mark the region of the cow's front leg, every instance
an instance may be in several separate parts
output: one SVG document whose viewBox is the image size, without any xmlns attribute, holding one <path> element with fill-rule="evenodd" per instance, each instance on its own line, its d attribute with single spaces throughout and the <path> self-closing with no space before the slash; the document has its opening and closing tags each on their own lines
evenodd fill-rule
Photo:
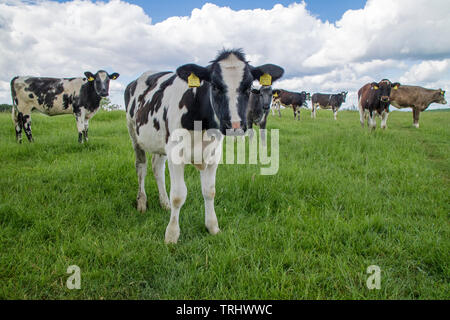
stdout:
<svg viewBox="0 0 450 320">
<path fill-rule="evenodd" d="M 334 109 L 333 107 L 334 120 L 337 120 L 337 109 Z"/>
<path fill-rule="evenodd" d="M 382 129 L 386 129 L 387 127 L 387 121 L 389 114 L 389 112 L 387 111 L 383 111 L 382 115 L 381 126 Z"/>
<path fill-rule="evenodd" d="M 23 115 L 23 129 L 30 143 L 34 141 L 32 136 L 31 125 L 31 115 Z"/>
<path fill-rule="evenodd" d="M 169 157 L 169 162 L 168 160 L 171 183 L 170 196 L 171 214 L 169 223 L 166 229 L 165 236 L 165 243 L 177 243 L 180 234 L 179 219 L 179 214 L 180 210 L 184 203 L 186 199 L 187 194 L 187 190 L 184 179 L 184 164 L 174 164 Z"/>
<path fill-rule="evenodd" d="M 86 114 L 84 109 L 82 109 L 77 113 L 75 115 L 77 123 L 78 137 L 78 141 L 79 143 L 83 143 L 83 133 L 85 129 L 85 118 Z"/>
<path fill-rule="evenodd" d="M 205 225 L 210 234 L 215 235 L 220 232 L 219 226 L 214 207 L 215 189 L 215 180 L 216 176 L 217 164 L 209 164 L 204 170 L 200 172 L 201 177 L 202 193 L 204 198 L 205 206 Z"/>
<path fill-rule="evenodd" d="M 89 123 L 89 119 L 85 119 L 83 134 L 85 142 L 88 142 L 88 135 Z"/>
<path fill-rule="evenodd" d="M 165 164 L 167 157 L 159 154 L 154 154 L 152 157 L 152 167 L 155 179 L 157 183 L 159 194 L 159 198 L 161 207 L 169 211 L 171 208 L 165 185 Z"/>
<path fill-rule="evenodd" d="M 419 128 L 419 122 L 420 114 L 420 110 L 417 108 L 413 108 L 413 121 L 414 119 L 413 125 L 415 128 Z"/>
<path fill-rule="evenodd" d="M 368 120 L 369 128 L 373 130 L 376 128 L 376 118 L 375 120 L 376 115 L 376 111 L 374 111 L 370 110 L 369 113 L 369 118 Z"/>
</svg>

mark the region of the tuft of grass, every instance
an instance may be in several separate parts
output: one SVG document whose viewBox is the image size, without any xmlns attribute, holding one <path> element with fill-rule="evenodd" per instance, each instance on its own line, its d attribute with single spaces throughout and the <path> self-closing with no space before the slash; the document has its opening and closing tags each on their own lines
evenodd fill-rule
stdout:
<svg viewBox="0 0 450 320">
<path fill-rule="evenodd" d="M 215 205 L 222 233 L 211 237 L 204 228 L 204 209 L 198 171 L 188 166 L 185 175 L 189 195 L 180 215 L 181 236 L 178 246 L 164 245 L 164 233 L 170 214 L 159 207 L 156 184 L 149 168 L 146 187 L 150 208 L 144 215 L 136 211 L 137 180 L 134 167 L 134 155 L 128 135 L 123 112 L 100 112 L 91 122 L 89 144 L 78 145 L 75 121 L 71 116 L 48 117 L 37 114 L 32 115 L 35 143 L 16 144 L 10 114 L 0 114 L 0 299 L 446 299 L 450 298 L 449 241 L 450 114 L 446 111 L 422 114 L 420 130 L 413 128 L 411 113 L 393 112 L 388 121 L 389 129 L 372 132 L 360 128 L 358 113 L 340 111 L 337 122 L 333 120 L 331 112 L 319 110 L 317 119 L 311 119 L 309 112 L 302 110 L 302 121 L 293 121 L 292 110 L 283 110 L 283 118 L 269 116 L 269 129 L 280 129 L 280 169 L 276 176 L 261 176 L 259 165 L 222 165 L 218 168 Z M 366 268 L 377 264 L 381 270 L 381 290 L 368 290 Z M 77 265 L 81 270 L 81 290 L 67 290 L 67 267 Z"/>
</svg>

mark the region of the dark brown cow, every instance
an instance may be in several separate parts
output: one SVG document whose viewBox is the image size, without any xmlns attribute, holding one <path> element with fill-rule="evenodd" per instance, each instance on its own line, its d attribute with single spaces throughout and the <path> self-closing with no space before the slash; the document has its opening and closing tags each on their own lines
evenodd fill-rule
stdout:
<svg viewBox="0 0 450 320">
<path fill-rule="evenodd" d="M 313 94 L 311 102 L 312 104 L 312 110 L 311 117 L 316 119 L 316 110 L 318 106 L 322 109 L 332 109 L 334 114 L 334 119 L 337 120 L 337 113 L 343 102 L 345 102 L 346 98 L 348 92 L 344 91 L 338 94 L 327 94 L 317 93 Z"/>
<path fill-rule="evenodd" d="M 307 106 L 306 101 L 310 98 L 310 94 L 303 91 L 299 93 L 279 89 L 275 89 L 273 92 L 273 107 L 278 109 L 279 115 L 281 118 L 280 106 L 282 105 L 286 107 L 292 107 L 294 112 L 294 119 L 300 120 L 300 108 L 305 105 Z"/>
<path fill-rule="evenodd" d="M 413 112 L 413 125 L 417 128 L 419 128 L 419 121 L 420 113 L 428 108 L 430 104 L 435 103 L 443 104 L 447 104 L 447 101 L 445 99 L 445 92 L 441 89 L 434 90 L 432 89 L 428 89 L 418 86 L 413 86 L 403 85 L 397 90 L 391 91 L 390 99 L 392 105 L 398 108 L 412 108 Z"/>
<path fill-rule="evenodd" d="M 389 114 L 389 110 L 391 89 L 397 90 L 400 86 L 400 82 L 393 83 L 387 79 L 383 79 L 378 83 L 374 82 L 364 85 L 358 92 L 358 96 L 360 116 L 360 121 L 363 128 L 367 113 L 369 114 L 368 127 L 374 129 L 376 128 L 376 122 L 375 118 L 378 114 L 382 119 L 380 128 L 385 129 L 387 126 L 386 122 Z"/>
</svg>

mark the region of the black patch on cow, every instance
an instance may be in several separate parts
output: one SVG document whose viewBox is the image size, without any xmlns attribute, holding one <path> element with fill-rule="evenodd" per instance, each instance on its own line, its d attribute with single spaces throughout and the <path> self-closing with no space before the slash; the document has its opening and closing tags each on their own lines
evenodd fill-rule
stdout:
<svg viewBox="0 0 450 320">
<path fill-rule="evenodd" d="M 15 87 L 15 81 L 20 77 L 16 76 L 11 81 L 11 85 L 10 83 L 11 88 L 11 92 L 12 100 L 13 104 L 16 105 L 18 104 L 17 95 Z"/>
<path fill-rule="evenodd" d="M 167 114 L 168 109 L 165 107 L 164 106 L 163 113 L 163 120 L 165 124 L 166 132 L 166 144 L 168 143 L 170 134 L 169 130 L 169 126 Z"/>
<path fill-rule="evenodd" d="M 210 85 L 208 82 L 204 82 L 201 87 L 197 88 L 194 94 L 194 89 L 188 89 L 183 95 L 179 103 L 179 109 L 186 107 L 187 111 L 181 118 L 181 124 L 184 129 L 190 130 L 194 130 L 194 125 L 195 121 L 201 121 L 202 125 L 202 130 L 215 129 L 219 129 L 219 124 L 215 120 L 215 115 L 210 103 Z"/>
<path fill-rule="evenodd" d="M 130 109 L 130 116 L 133 117 L 134 115 L 134 113 L 136 105 L 136 99 L 134 99 L 132 105 Z"/>
<path fill-rule="evenodd" d="M 160 130 L 160 126 L 159 122 L 155 117 L 153 120 L 153 124 L 154 128 L 158 131 Z"/>
<path fill-rule="evenodd" d="M 73 110 L 75 114 L 79 113 L 81 107 L 83 107 L 91 112 L 93 112 L 99 108 L 101 99 L 102 99 L 95 90 L 93 82 L 87 82 L 81 86 L 80 93 L 79 97 L 73 97 Z"/>
<path fill-rule="evenodd" d="M 148 123 L 149 116 L 153 116 L 154 113 L 158 112 L 159 108 L 161 107 L 162 101 L 164 94 L 165 89 L 171 85 L 177 76 L 178 75 L 174 74 L 168 79 L 161 83 L 159 88 L 153 95 L 150 101 L 147 101 L 142 107 L 142 103 L 146 100 L 143 97 L 140 103 L 139 109 L 137 112 L 136 125 L 137 123 L 137 132 L 139 135 L 139 130 L 140 126 Z"/>
<path fill-rule="evenodd" d="M 137 79 L 129 84 L 125 90 L 124 98 L 125 102 L 126 111 L 128 111 L 128 108 L 131 97 L 134 95 L 137 85 Z"/>
<path fill-rule="evenodd" d="M 33 94 L 29 94 L 29 98 L 33 99 L 34 97 L 34 95 Z"/>
<path fill-rule="evenodd" d="M 156 87 L 158 79 L 167 74 L 172 73 L 170 72 L 161 72 L 149 76 L 145 82 L 147 86 L 146 90 L 138 97 L 139 109 L 141 109 L 145 101 L 145 98 L 148 93 Z"/>
<path fill-rule="evenodd" d="M 73 103 L 73 97 L 72 95 L 64 94 L 63 97 L 63 106 L 64 110 L 68 109 Z"/>
<path fill-rule="evenodd" d="M 57 96 L 61 94 L 64 90 L 63 83 L 61 79 L 47 78 L 30 78 L 25 80 L 25 83 L 29 86 L 25 88 L 25 91 L 29 91 L 36 95 L 38 100 L 38 104 L 45 106 L 49 109 L 53 108 L 54 101 L 56 100 Z"/>
</svg>

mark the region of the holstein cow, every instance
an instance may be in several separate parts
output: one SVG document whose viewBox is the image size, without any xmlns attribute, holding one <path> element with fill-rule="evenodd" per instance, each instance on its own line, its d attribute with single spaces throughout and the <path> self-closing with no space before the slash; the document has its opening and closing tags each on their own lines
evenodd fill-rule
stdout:
<svg viewBox="0 0 450 320">
<path fill-rule="evenodd" d="M 309 98 L 310 94 L 303 91 L 301 93 L 286 91 L 287 90 L 274 89 L 273 92 L 273 103 L 274 107 L 278 109 L 279 115 L 281 118 L 280 106 L 282 105 L 286 107 L 292 107 L 294 112 L 294 119 L 300 120 L 300 107 L 304 106 L 308 107 L 306 102 Z"/>
<path fill-rule="evenodd" d="M 268 116 L 272 102 L 272 89 L 271 85 L 264 85 L 259 89 L 251 89 L 248 105 L 247 122 L 248 127 L 250 134 L 250 140 L 253 136 L 253 125 L 257 125 L 260 127 L 261 133 L 262 142 L 265 146 L 266 142 L 265 137 L 265 132 L 267 121 Z M 284 70 L 278 67 L 276 70 L 271 70 L 271 74 L 274 74 L 276 79 L 280 78 L 283 74 Z"/>
<path fill-rule="evenodd" d="M 428 108 L 430 104 L 435 103 L 443 104 L 447 104 L 447 101 L 445 99 L 445 92 L 441 89 L 434 90 L 432 89 L 428 89 L 418 86 L 413 86 L 403 85 L 397 90 L 391 91 L 390 98 L 392 105 L 398 108 L 406 108 L 411 107 L 413 111 L 413 125 L 417 128 L 419 128 L 419 121 L 420 113 Z"/>
<path fill-rule="evenodd" d="M 180 66 L 175 72 L 145 73 L 127 86 L 125 93 L 125 103 L 127 111 L 127 125 L 136 156 L 136 168 L 139 186 L 137 201 L 137 209 L 142 212 L 146 212 L 147 200 L 144 183 L 147 170 L 147 161 L 146 152 L 152 153 L 152 168 L 158 186 L 160 203 L 163 207 L 171 210 L 171 217 L 165 233 L 165 243 L 177 243 L 180 234 L 179 221 L 179 212 L 185 201 L 187 193 L 184 177 L 185 162 L 176 161 L 178 142 L 174 141 L 181 129 L 186 129 L 189 134 L 194 137 L 192 148 L 206 149 L 209 142 L 195 140 L 195 135 L 201 134 L 200 130 L 194 131 L 194 122 L 201 121 L 201 127 L 203 131 L 212 129 L 217 131 L 219 135 L 238 132 L 242 134 L 246 131 L 247 123 L 246 117 L 250 89 L 253 81 L 270 72 L 274 81 L 282 74 L 282 69 L 274 65 L 268 65 L 253 67 L 246 61 L 244 53 L 240 50 L 223 50 L 207 67 L 191 64 Z M 200 163 L 195 162 L 195 166 L 199 169 L 205 206 L 205 224 L 208 231 L 214 235 L 220 231 L 214 208 L 215 180 L 218 163 L 206 161 L 202 158 Z M 164 176 L 166 158 L 168 161 L 170 180 L 170 202 L 167 195 Z M 222 138 L 218 150 L 222 151 Z M 188 163 L 194 162 L 190 158 Z"/>
<path fill-rule="evenodd" d="M 311 100 L 312 106 L 312 110 L 311 117 L 316 119 L 316 111 L 319 106 L 322 109 L 333 109 L 334 119 L 337 120 L 337 113 L 343 102 L 345 102 L 346 98 L 348 92 L 344 91 L 338 94 L 327 94 L 317 93 L 313 94 Z"/>
<path fill-rule="evenodd" d="M 116 80 L 119 76 L 118 72 L 110 75 L 105 71 L 101 70 L 94 74 L 90 72 L 85 72 L 86 78 L 60 78 L 26 77 L 16 77 L 11 80 L 11 90 L 13 103 L 12 116 L 15 127 L 17 141 L 22 142 L 21 134 L 23 129 L 29 141 L 33 141 L 31 126 L 31 111 L 36 110 L 50 116 L 66 114 L 74 114 L 76 118 L 78 131 L 78 141 L 81 143 L 88 140 L 88 134 L 89 120 L 95 115 L 99 108 L 101 99 L 108 96 L 110 80 Z"/>
<path fill-rule="evenodd" d="M 369 128 L 376 129 L 376 121 L 375 116 L 378 115 L 381 117 L 381 128 L 385 129 L 387 126 L 386 122 L 389 114 L 389 110 L 391 89 L 397 90 L 400 86 L 399 82 L 393 83 L 385 78 L 378 83 L 374 82 L 364 85 L 358 92 L 360 119 L 361 126 L 364 127 L 365 117 L 369 114 L 368 124 Z"/>
</svg>

